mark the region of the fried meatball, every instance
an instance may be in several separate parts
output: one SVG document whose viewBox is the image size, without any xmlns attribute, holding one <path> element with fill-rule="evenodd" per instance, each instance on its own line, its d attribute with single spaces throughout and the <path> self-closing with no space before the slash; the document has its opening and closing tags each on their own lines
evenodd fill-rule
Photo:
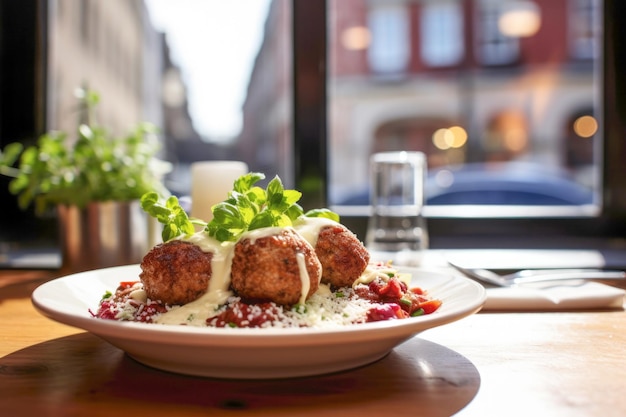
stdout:
<svg viewBox="0 0 626 417">
<path fill-rule="evenodd" d="M 309 282 L 309 290 L 306 299 L 318 290 L 321 271 L 321 266 L 312 246 L 292 229 L 285 229 L 276 234 L 258 237 L 253 239 L 245 237 L 235 244 L 231 270 L 231 287 L 242 299 L 253 300 L 268 300 L 280 305 L 293 305 L 299 302 L 303 289 L 301 272 L 297 257 L 299 253 L 303 255 Z"/>
<path fill-rule="evenodd" d="M 315 251 L 322 266 L 322 275 L 321 282 L 337 287 L 341 287 L 352 286 L 353 282 L 360 277 L 366 268 L 369 262 L 370 254 L 354 233 L 341 224 L 325 226 L 320 230 L 315 247 Z"/>
<path fill-rule="evenodd" d="M 153 300 L 159 300 L 167 304 L 176 305 L 186 304 L 198 298 L 207 291 L 212 272 L 211 262 L 213 257 L 213 253 L 204 251 L 194 243 L 178 240 L 174 240 L 157 245 L 145 255 L 140 265 L 142 270 L 139 277 L 149 298 Z"/>
</svg>

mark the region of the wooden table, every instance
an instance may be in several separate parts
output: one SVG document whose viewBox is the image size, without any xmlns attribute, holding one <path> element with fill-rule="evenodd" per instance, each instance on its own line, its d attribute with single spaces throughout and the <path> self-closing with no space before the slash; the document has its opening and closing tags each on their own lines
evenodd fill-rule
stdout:
<svg viewBox="0 0 626 417">
<path fill-rule="evenodd" d="M 39 314 L 30 304 L 30 293 L 39 284 L 55 276 L 51 272 L 0 271 L 0 416 L 164 416 L 173 417 L 218 415 L 265 416 L 450 416 L 626 416 L 626 312 L 622 310 L 548 313 L 480 313 L 451 324 L 429 330 L 403 344 L 377 363 L 355 370 L 317 377 L 282 380 L 233 381 L 182 376 L 151 369 L 135 362 L 118 349 L 90 334 L 52 321 Z"/>
</svg>

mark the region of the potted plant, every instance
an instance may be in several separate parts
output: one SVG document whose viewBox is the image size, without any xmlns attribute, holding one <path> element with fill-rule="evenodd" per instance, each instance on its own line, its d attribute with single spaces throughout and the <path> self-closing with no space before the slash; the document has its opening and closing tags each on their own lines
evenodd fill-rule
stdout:
<svg viewBox="0 0 626 417">
<path fill-rule="evenodd" d="M 148 123 L 141 123 L 123 137 L 115 137 L 96 122 L 95 111 L 100 98 L 94 90 L 80 89 L 77 95 L 83 110 L 82 118 L 84 122 L 79 122 L 75 138 L 62 131 L 50 131 L 39 137 L 36 144 L 25 148 L 21 143 L 8 144 L 0 153 L 0 173 L 14 178 L 9 182 L 9 191 L 18 196 L 18 204 L 23 210 L 33 204 L 38 215 L 56 209 L 59 220 L 64 266 L 67 270 L 75 271 L 135 262 L 149 244 L 149 233 L 146 219 L 137 203 L 143 194 L 150 191 L 156 191 L 164 195 L 168 194 L 161 181 L 162 177 L 170 168 L 169 164 L 156 158 L 159 147 L 156 138 L 156 128 Z M 146 229 L 137 233 L 138 228 Z"/>
</svg>

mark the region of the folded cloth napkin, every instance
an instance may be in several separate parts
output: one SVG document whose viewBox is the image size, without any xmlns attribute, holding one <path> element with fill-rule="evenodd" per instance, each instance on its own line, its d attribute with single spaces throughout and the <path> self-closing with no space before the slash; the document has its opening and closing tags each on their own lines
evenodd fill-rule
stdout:
<svg viewBox="0 0 626 417">
<path fill-rule="evenodd" d="M 552 281 L 505 288 L 487 288 L 487 297 L 482 311 L 562 311 L 600 309 L 623 309 L 626 296 L 626 291 L 619 288 L 593 281 L 578 281 L 556 282 Z M 461 274 L 449 266 L 447 259 L 450 258 L 448 251 L 429 250 L 409 264 L 404 262 L 404 266 L 411 266 L 415 263 L 422 267 L 440 269 L 457 274 Z M 374 259 L 391 259 L 372 251 Z M 399 266 L 403 265 L 404 259 L 393 259 L 394 263 Z M 534 265 L 534 267 L 555 267 L 555 265 L 542 265 Z M 459 251 L 461 255 L 466 251 Z M 575 265 L 580 268 L 584 265 Z M 573 268 L 573 265 L 566 265 Z"/>
<path fill-rule="evenodd" d="M 583 282 L 579 285 L 546 283 L 503 288 L 487 288 L 487 298 L 482 310 L 531 311 L 555 311 L 595 309 L 610 309 L 623 308 L 626 291 L 622 289 L 596 282 Z"/>
</svg>

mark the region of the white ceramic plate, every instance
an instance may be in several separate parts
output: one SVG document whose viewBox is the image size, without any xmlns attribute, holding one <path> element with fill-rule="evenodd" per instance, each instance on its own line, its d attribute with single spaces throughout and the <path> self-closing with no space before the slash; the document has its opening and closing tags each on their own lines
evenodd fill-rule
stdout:
<svg viewBox="0 0 626 417">
<path fill-rule="evenodd" d="M 88 309 L 96 310 L 101 297 L 108 290 L 113 292 L 121 281 L 138 279 L 139 265 L 131 265 L 78 273 L 53 280 L 38 287 L 32 294 L 33 305 L 44 315 L 59 322 L 84 329 L 106 340 L 143 364 L 163 370 L 184 374 L 223 378 L 278 378 L 308 376 L 350 369 L 371 363 L 383 357 L 396 346 L 424 330 L 452 322 L 477 312 L 486 300 L 485 290 L 482 286 L 451 271 L 413 268 L 398 268 L 413 275 L 413 284 L 427 290 L 430 295 L 443 301 L 442 306 L 434 313 L 419 317 L 354 325 L 339 329 L 324 330 L 301 328 L 249 329 L 211 328 L 112 321 L 93 318 Z"/>
</svg>

